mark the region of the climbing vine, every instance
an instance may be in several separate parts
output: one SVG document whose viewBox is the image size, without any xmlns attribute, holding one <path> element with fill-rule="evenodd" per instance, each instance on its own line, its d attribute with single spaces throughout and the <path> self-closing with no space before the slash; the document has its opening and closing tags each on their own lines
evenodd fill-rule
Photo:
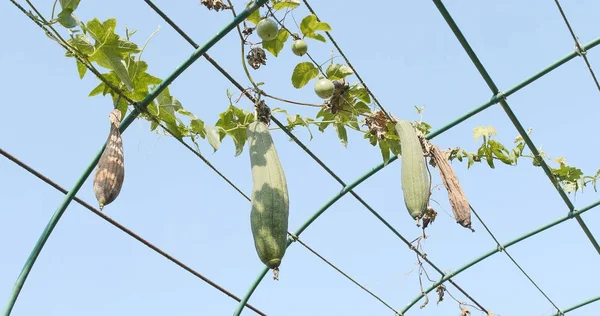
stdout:
<svg viewBox="0 0 600 316">
<path fill-rule="evenodd" d="M 304 16 L 299 23 L 295 23 L 294 11 L 300 6 L 300 0 L 273 0 L 252 14 L 238 27 L 244 53 L 242 63 L 251 86 L 247 88 L 257 99 L 270 98 L 281 102 L 314 107 L 316 112 L 313 118 L 291 113 L 289 109 L 276 107 L 271 110 L 272 115 L 284 115 L 289 131 L 299 126 L 307 128 L 312 138 L 311 124 L 323 133 L 331 126 L 342 144 L 347 147 L 349 140 L 349 130 L 360 133 L 373 146 L 379 148 L 383 161 L 388 162 L 391 156 L 400 154 L 400 143 L 394 127 L 395 118 L 381 109 L 375 109 L 369 93 L 353 76 L 355 71 L 346 64 L 329 60 L 319 64 L 311 55 L 311 41 L 328 42 L 323 33 L 333 30 L 330 25 L 311 14 Z M 163 80 L 148 73 L 148 63 L 140 58 L 149 40 L 142 47 L 131 40 L 135 32 L 126 28 L 123 35 L 117 34 L 117 21 L 113 18 L 102 21 L 94 19 L 84 23 L 76 17 L 75 12 L 79 5 L 80 0 L 59 0 L 60 10 L 57 15 L 54 7 L 51 19 L 44 23 L 50 26 L 59 24 L 68 31 L 69 38 L 65 42 L 72 50 L 65 53 L 68 58 L 76 54 L 91 67 L 98 66 L 109 71 L 102 74 L 108 83 L 102 82 L 90 91 L 89 96 L 110 95 L 118 109 L 125 115 L 129 105 L 123 95 L 138 103 Z M 197 146 L 197 139 L 206 139 L 216 152 L 225 137 L 231 138 L 235 146 L 235 156 L 241 155 L 246 141 L 246 129 L 254 120 L 254 114 L 236 106 L 231 93 L 227 92 L 228 105 L 214 124 L 210 124 L 184 108 L 181 103 L 167 88 L 148 107 L 143 117 L 150 120 L 150 129 L 156 132 L 159 125 L 147 115 L 152 115 L 163 123 L 172 135 L 180 139 L 189 138 Z M 540 166 L 539 158 L 552 162 L 546 152 L 537 158 L 525 150 L 525 142 L 519 135 L 510 148 L 494 139 L 497 133 L 493 127 L 477 126 L 473 131 L 476 141 L 481 141 L 480 147 L 473 153 L 457 147 L 449 149 L 448 160 L 466 162 L 469 169 L 474 163 L 484 162 L 493 169 L 498 162 L 515 167 L 520 158 L 530 158 L 534 166 Z M 312 104 L 298 100 L 285 100 L 261 90 L 262 82 L 255 83 L 251 71 L 268 66 L 268 56 L 276 58 L 283 53 L 292 53 L 309 61 L 299 61 L 287 79 L 294 88 L 317 94 L 325 100 L 322 104 Z M 600 171 L 586 176 L 580 169 L 567 164 L 565 158 L 561 157 L 554 160 L 556 167 L 550 168 L 557 182 L 569 194 L 590 185 L 595 190 Z M 217 0 L 203 0 L 199 3 L 206 8 L 222 14 L 228 11 L 235 13 L 233 4 Z M 422 119 L 424 107 L 415 107 L 420 118 L 412 124 L 424 135 L 428 134 L 432 127 Z M 76 68 L 80 78 L 84 77 L 88 68 L 80 59 L 76 59 Z M 260 32 L 266 33 L 275 32 L 270 39 Z M 41 16 L 36 15 L 36 20 L 45 21 Z M 314 91 L 309 90 L 312 81 Z"/>
</svg>

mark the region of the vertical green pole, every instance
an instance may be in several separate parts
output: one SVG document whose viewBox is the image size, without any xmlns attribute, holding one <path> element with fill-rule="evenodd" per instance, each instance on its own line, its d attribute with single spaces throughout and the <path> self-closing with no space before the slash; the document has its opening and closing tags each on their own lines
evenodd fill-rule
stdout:
<svg viewBox="0 0 600 316">
<path fill-rule="evenodd" d="M 99 160 L 101 155 L 105 148 L 105 143 L 72 188 L 65 197 L 63 201 L 59 206 L 44 229 L 41 235 L 25 263 L 23 268 L 16 281 L 6 306 L 3 313 L 4 316 L 10 315 L 25 282 L 46 242 L 70 203 L 94 169 Z M 256 0 L 253 5 L 247 8 L 243 11 L 204 45 L 193 52 L 193 54 L 147 96 L 140 102 L 140 107 L 144 109 L 169 85 L 187 68 L 234 28 L 268 0 Z M 120 128 L 121 132 L 124 132 L 140 113 L 136 108 L 122 121 Z"/>
</svg>

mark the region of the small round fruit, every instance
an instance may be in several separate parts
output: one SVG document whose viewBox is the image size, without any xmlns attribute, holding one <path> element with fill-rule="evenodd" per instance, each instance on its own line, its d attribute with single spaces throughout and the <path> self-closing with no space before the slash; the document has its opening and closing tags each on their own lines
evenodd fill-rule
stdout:
<svg viewBox="0 0 600 316">
<path fill-rule="evenodd" d="M 276 38 L 278 34 L 278 26 L 276 22 L 271 19 L 263 19 L 257 24 L 256 29 L 258 36 L 264 41 L 270 41 Z"/>
<path fill-rule="evenodd" d="M 326 99 L 332 97 L 335 89 L 335 87 L 332 81 L 324 78 L 322 78 L 317 81 L 314 86 L 314 90 L 317 95 L 321 98 Z"/>
<path fill-rule="evenodd" d="M 295 40 L 292 45 L 292 51 L 295 55 L 300 56 L 306 54 L 307 50 L 307 45 L 305 41 L 301 39 L 297 40 Z"/>
</svg>

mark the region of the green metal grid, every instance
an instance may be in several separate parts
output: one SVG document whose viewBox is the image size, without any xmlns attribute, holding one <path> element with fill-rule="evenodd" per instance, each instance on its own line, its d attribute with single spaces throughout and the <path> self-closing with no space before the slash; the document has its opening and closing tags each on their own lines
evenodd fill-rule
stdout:
<svg viewBox="0 0 600 316">
<path fill-rule="evenodd" d="M 294 233 L 289 233 L 288 246 L 297 241 L 320 258 L 326 263 L 384 304 L 398 315 L 403 315 L 425 295 L 447 280 L 484 311 L 488 311 L 456 284 L 451 278 L 498 252 L 504 252 L 531 283 L 557 310 L 556 315 L 562 315 L 586 305 L 600 300 L 600 296 L 587 300 L 568 308 L 561 310 L 529 276 L 506 250 L 506 248 L 566 221 L 575 218 L 596 250 L 600 255 L 600 247 L 580 215 L 599 205 L 600 200 L 577 210 L 552 175 L 550 169 L 543 159 L 539 159 L 541 166 L 568 208 L 567 215 L 504 244 L 499 242 L 475 210 L 471 208 L 476 217 L 496 243 L 497 247 L 466 264 L 450 274 L 446 274 L 416 249 L 368 204 L 352 190 L 364 181 L 387 166 L 382 163 L 376 166 L 350 184 L 346 184 L 329 168 L 276 119 L 271 119 L 297 144 L 327 172 L 343 186 L 342 190 L 323 206 Z M 297 237 L 332 205 L 347 193 L 352 195 L 413 251 L 440 273 L 442 278 L 416 297 L 401 311 L 396 310 L 309 247 Z M 506 101 L 507 97 L 579 55 L 583 58 L 596 85 L 600 89 L 597 79 L 586 56 L 587 51 L 600 44 L 599 38 L 581 47 L 558 1 L 555 2 L 576 44 L 576 50 L 534 75 L 504 92 L 499 90 L 444 5 L 441 0 L 432 0 L 446 22 L 493 93 L 490 100 L 439 129 L 427 135 L 427 139 L 432 139 L 495 104 L 499 103 L 535 157 L 540 157 L 539 152 Z M 131 102 L 135 108 L 123 121 L 120 128 L 123 133 L 138 115 L 145 112 L 145 107 L 194 62 L 202 55 L 249 98 L 254 101 L 253 97 L 206 53 L 209 49 L 253 12 L 269 0 L 257 0 L 237 16 L 211 39 L 200 47 L 157 7 L 149 0 L 143 0 L 195 48 L 193 54 L 185 61 L 140 103 Z M 22 287 L 38 256 L 51 233 L 72 200 L 84 205 L 75 195 L 93 170 L 104 148 L 104 144 L 98 153 L 71 190 L 67 191 L 53 183 L 0 149 L 0 153 L 65 194 L 65 198 L 50 220 L 26 262 L 5 308 L 4 315 L 10 315 Z M 242 299 L 229 295 L 240 302 L 233 315 L 240 315 L 246 306 L 262 315 L 264 314 L 246 303 L 269 269 L 265 267 Z M 201 155 L 184 142 L 181 143 L 193 152 L 248 200 L 250 199 Z M 136 234 L 121 229 L 159 253 L 160 249 L 155 249 Z M 351 64 L 328 32 L 329 38 L 349 65 Z M 118 223 L 98 212 L 101 217 L 120 228 Z M 163 254 L 167 258 L 189 271 L 184 264 Z M 197 276 L 210 284 L 212 282 L 196 272 Z M 306 0 L 302 0 L 311 12 L 316 15 Z M 375 101 L 381 110 L 386 111 L 377 101 Z M 397 156 L 391 158 L 388 164 L 396 160 Z M 370 95 L 376 100 L 375 96 L 367 89 Z M 357 73 L 360 83 L 364 83 Z M 20 7 L 14 0 L 10 1 Z M 215 283 L 210 285 L 219 288 Z M 227 295 L 227 290 L 221 289 Z"/>
</svg>

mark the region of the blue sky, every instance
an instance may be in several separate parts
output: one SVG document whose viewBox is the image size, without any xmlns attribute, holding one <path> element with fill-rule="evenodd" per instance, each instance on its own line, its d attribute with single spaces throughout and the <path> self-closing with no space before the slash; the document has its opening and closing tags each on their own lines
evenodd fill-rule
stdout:
<svg viewBox="0 0 600 316">
<path fill-rule="evenodd" d="M 151 133 L 147 121 L 136 120 L 124 134 L 126 177 L 119 199 L 105 208 L 105 213 L 234 293 L 242 297 L 263 267 L 255 252 L 250 230 L 248 202 L 174 139 Z M 77 204 L 72 203 L 53 233 L 27 280 L 12 315 L 232 315 L 237 303 L 123 233 Z M 413 105 L 426 106 L 424 118 L 435 130 L 490 99 L 492 94 L 432 2 L 402 1 L 360 6 L 337 0 L 310 3 L 320 17 L 333 27 L 332 35 L 382 104 L 397 117 L 417 120 Z M 64 57 L 64 51 L 9 2 L 0 3 L 0 28 L 5 29 L 0 59 L 4 100 L 0 146 L 63 186 L 70 189 L 106 139 L 111 103 L 109 97 L 87 97 L 99 81 L 89 72 L 82 81 L 78 78 L 74 60 Z M 501 90 L 506 90 L 572 51 L 575 45 L 553 1 L 511 1 L 496 2 L 448 1 L 444 3 Z M 414 254 L 349 194 L 329 209 L 301 235 L 302 240 L 399 311 L 420 292 Z M 552 158 L 562 157 L 589 175 L 599 169 L 596 136 L 600 96 L 581 58 L 576 58 L 508 98 L 509 103 L 525 128 L 533 128 L 532 141 Z M 469 201 L 498 239 L 503 243 L 567 214 L 567 208 L 542 171 L 525 158 L 515 167 L 501 165 L 493 170 L 481 163 L 467 170 L 465 163 L 453 163 Z M 249 302 L 269 315 L 392 315 L 388 309 L 296 243 L 287 250 L 278 282 L 267 276 Z M 575 221 L 569 221 L 514 246 L 508 251 L 561 309 L 597 295 L 599 257 Z M 0 250 L 0 298 L 6 300 L 27 257 L 63 195 L 5 159 L 0 159 Z M 160 26 L 143 54 L 152 75 L 165 79 L 194 50 L 142 1 L 110 1 L 98 2 L 82 1 L 76 15 L 83 20 L 117 18 L 119 35 L 127 28 L 138 30 L 133 40 L 140 45 Z M 454 280 L 487 309 L 500 315 L 549 315 L 555 312 L 552 306 L 501 252 L 457 276 Z M 342 188 L 280 130 L 272 132 L 288 182 L 291 203 L 289 228 L 293 231 Z M 445 191 L 441 189 L 432 196 L 443 205 L 424 245 L 429 258 L 445 271 L 452 271 L 495 247 L 494 242 L 474 217 L 475 234 L 453 223 Z M 212 125 L 227 106 L 226 89 L 236 89 L 204 59 L 199 59 L 169 87 L 171 92 L 189 110 Z M 369 145 L 360 134 L 350 132 L 348 148 L 344 148 L 330 128 L 323 135 L 313 128 L 314 138 L 311 142 L 307 130 L 297 129 L 296 136 L 348 183 L 380 163 L 380 150 Z M 410 241 L 421 234 L 404 207 L 400 186 L 400 164 L 397 160 L 354 190 Z M 195 1 L 176 3 L 164 0 L 155 2 L 197 42 L 203 44 L 233 18 L 229 12 L 207 11 Z M 460 147 L 473 152 L 478 146 L 471 133 L 474 127 L 492 125 L 498 132 L 497 140 L 509 146 L 517 132 L 498 104 L 434 139 L 439 148 Z M 295 63 L 308 60 L 291 54 L 288 45 L 277 59 L 269 55 L 267 65 L 252 73 L 256 81 L 265 81 L 265 91 L 281 97 L 315 103 L 320 101 L 309 85 L 297 91 L 289 80 Z M 206 141 L 201 143 L 202 153 L 248 195 L 252 185 L 247 147 L 238 158 L 229 137 L 215 154 Z M 599 37 L 598 1 L 563 2 L 563 6 L 582 44 Z M 232 31 L 208 53 L 244 85 L 249 85 L 241 67 L 239 37 Z M 426 308 L 413 307 L 408 315 L 457 315 L 461 312 L 449 296 L 437 306 L 434 291 Z M 309 50 L 318 61 L 325 62 L 334 46 L 308 40 Z M 269 101 L 270 106 L 314 117 L 315 109 Z M 595 209 L 582 216 L 592 231 L 600 237 L 600 214 Z M 588 188 L 573 201 L 578 208 L 598 200 L 599 194 Z M 77 196 L 95 205 L 91 176 Z M 569 313 L 576 316 L 599 313 L 599 302 Z M 47 17 L 51 12 L 51 2 L 33 1 Z M 587 52 L 592 66 L 600 67 L 597 49 Z M 468 301 L 448 283 L 448 291 L 462 301 Z M 253 106 L 244 98 L 236 105 L 250 111 Z M 303 6 L 294 14 L 298 20 L 308 13 Z M 427 266 L 431 278 L 440 276 Z"/>
</svg>

